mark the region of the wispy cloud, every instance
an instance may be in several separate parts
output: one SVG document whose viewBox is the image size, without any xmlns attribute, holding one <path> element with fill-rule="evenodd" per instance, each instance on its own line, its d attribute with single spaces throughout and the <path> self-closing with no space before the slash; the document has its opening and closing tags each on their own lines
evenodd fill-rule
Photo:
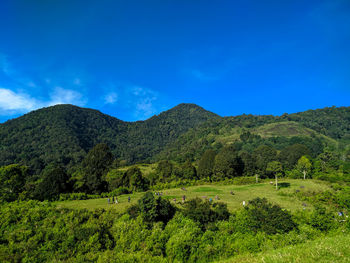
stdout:
<svg viewBox="0 0 350 263">
<path fill-rule="evenodd" d="M 157 112 L 156 107 L 155 109 L 154 103 L 158 98 L 158 93 L 150 89 L 144 87 L 138 86 L 133 86 L 131 90 L 133 95 L 133 99 L 134 103 L 133 103 L 136 109 L 135 114 L 135 116 L 142 119 L 150 117 Z"/>
<path fill-rule="evenodd" d="M 87 102 L 87 100 L 80 91 L 76 89 L 82 89 L 83 84 L 80 77 L 71 77 L 69 82 L 63 78 L 62 78 L 61 82 L 57 76 L 50 76 L 50 78 L 37 79 L 35 82 L 29 78 L 18 69 L 14 70 L 17 67 L 12 66 L 7 56 L 0 53 L 0 78 L 2 76 L 5 80 L 5 81 L 0 88 L 0 116 L 8 116 L 25 113 L 29 111 L 44 107 L 60 104 L 72 104 L 80 106 L 84 106 Z"/>
<path fill-rule="evenodd" d="M 4 116 L 28 112 L 39 108 L 51 106 L 59 104 L 72 104 L 80 106 L 84 106 L 86 104 L 87 100 L 83 98 L 82 94 L 74 90 L 64 89 L 60 87 L 57 87 L 51 92 L 49 100 L 45 101 L 43 100 L 38 100 L 34 98 L 28 94 L 20 92 L 16 92 L 9 89 L 0 88 L 0 115 Z"/>
<path fill-rule="evenodd" d="M 50 96 L 51 100 L 47 103 L 50 106 L 60 104 L 72 104 L 80 106 L 84 106 L 87 102 L 87 99 L 82 96 L 82 94 L 74 90 L 69 89 L 65 89 L 61 87 L 55 87 L 55 89 L 51 92 Z"/>
<path fill-rule="evenodd" d="M 8 75 L 12 74 L 12 70 L 8 62 L 8 60 L 7 56 L 1 53 L 0 54 L 0 71 L 6 75 Z"/>
<path fill-rule="evenodd" d="M 20 93 L 12 92 L 14 91 L 8 89 L 0 88 L 0 103 L 1 115 L 5 115 L 21 113 L 36 109 L 40 103 L 33 98 L 28 95 L 29 94 Z"/>
<path fill-rule="evenodd" d="M 106 95 L 105 95 L 104 99 L 104 103 L 107 104 L 115 104 L 113 103 L 117 102 L 118 98 L 118 94 L 115 92 L 111 92 L 109 93 Z"/>
</svg>

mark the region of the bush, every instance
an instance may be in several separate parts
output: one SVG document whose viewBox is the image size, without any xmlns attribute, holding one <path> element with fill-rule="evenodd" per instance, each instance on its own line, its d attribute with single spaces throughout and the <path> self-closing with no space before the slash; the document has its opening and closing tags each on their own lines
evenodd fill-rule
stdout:
<svg viewBox="0 0 350 263">
<path fill-rule="evenodd" d="M 155 198 L 152 192 L 147 192 L 138 202 L 138 207 L 142 217 L 145 222 L 151 223 L 160 221 L 165 223 L 166 224 L 174 215 L 176 210 L 174 206 L 167 200 L 160 197 Z"/>
<path fill-rule="evenodd" d="M 277 205 L 273 205 L 268 202 L 266 198 L 257 198 L 248 202 L 248 206 L 244 208 L 249 221 L 247 225 L 251 230 L 255 232 L 262 231 L 268 234 L 286 233 L 292 230 L 297 228 L 297 224 L 293 220 L 291 214 Z"/>
<path fill-rule="evenodd" d="M 227 204 L 221 203 L 214 203 L 213 205 L 207 200 L 203 201 L 203 200 L 199 198 L 195 198 L 188 201 L 184 204 L 183 214 L 187 217 L 195 221 L 200 223 L 200 225 L 203 229 L 207 228 L 210 224 L 220 220 L 228 220 L 230 214 L 227 208 Z"/>
<path fill-rule="evenodd" d="M 326 209 L 322 207 L 318 206 L 316 206 L 314 211 L 312 215 L 311 216 L 310 224 L 312 227 L 324 232 L 326 232 L 328 231 L 334 227 L 334 219 L 332 214 L 326 211 Z"/>
</svg>

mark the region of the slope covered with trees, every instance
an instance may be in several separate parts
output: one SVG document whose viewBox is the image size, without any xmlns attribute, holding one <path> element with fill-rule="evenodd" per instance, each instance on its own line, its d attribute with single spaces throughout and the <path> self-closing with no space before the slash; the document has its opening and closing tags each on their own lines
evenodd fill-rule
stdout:
<svg viewBox="0 0 350 263">
<path fill-rule="evenodd" d="M 350 115 L 350 107 L 329 108 L 279 116 L 265 115 L 267 116 L 243 115 L 232 117 L 221 117 L 194 104 L 181 104 L 145 121 L 131 122 L 125 122 L 95 110 L 82 108 L 70 105 L 59 105 L 34 111 L 21 117 L 0 124 L 0 166 L 16 163 L 29 166 L 32 173 L 40 173 L 48 164 L 57 163 L 71 170 L 81 162 L 89 150 L 99 143 L 107 144 L 115 158 L 131 164 L 140 161 L 168 159 L 180 161 L 191 160 L 198 160 L 205 151 L 209 149 L 219 150 L 226 145 L 238 143 L 243 150 L 251 152 L 260 145 L 268 145 L 280 150 L 286 147 L 297 143 L 306 145 L 316 155 L 320 153 L 325 146 L 339 142 L 345 145 L 349 143 Z"/>
<path fill-rule="evenodd" d="M 171 109 L 145 121 L 133 122 L 125 122 L 91 109 L 80 108 L 72 105 L 59 105 L 34 111 L 21 117 L 0 124 L 0 166 L 15 163 L 21 163 L 29 166 L 35 171 L 40 171 L 49 164 L 55 162 L 62 164 L 70 168 L 78 164 L 92 147 L 99 143 L 107 144 L 116 158 L 123 159 L 132 162 L 148 159 L 158 152 L 168 143 L 176 140 L 178 136 L 197 125 L 218 116 L 194 104 L 181 104 Z"/>
</svg>

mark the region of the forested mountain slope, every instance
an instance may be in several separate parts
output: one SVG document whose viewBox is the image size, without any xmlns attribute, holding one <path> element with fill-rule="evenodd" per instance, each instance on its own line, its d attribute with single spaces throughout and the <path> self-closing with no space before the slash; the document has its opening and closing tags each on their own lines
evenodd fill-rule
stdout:
<svg viewBox="0 0 350 263">
<path fill-rule="evenodd" d="M 317 140 L 316 145 L 321 140 L 328 142 L 333 140 L 322 135 L 328 136 L 336 140 L 347 138 L 350 132 L 350 107 L 328 108 L 278 116 L 267 115 L 263 116 L 249 115 L 243 115 L 232 117 L 221 117 L 194 104 L 181 104 L 145 121 L 131 122 L 125 122 L 92 109 L 81 108 L 71 105 L 59 105 L 34 111 L 15 119 L 0 124 L 0 166 L 15 163 L 20 163 L 28 165 L 36 171 L 40 171 L 49 163 L 58 162 L 70 168 L 79 163 L 86 154 L 88 150 L 98 143 L 105 143 L 109 146 L 116 158 L 125 160 L 129 163 L 147 160 L 155 160 L 181 157 L 180 160 L 199 157 L 206 148 L 219 148 L 223 145 L 239 141 L 245 143 L 240 136 L 248 131 L 250 132 L 248 140 L 253 146 L 244 146 L 248 149 L 262 143 L 267 144 L 276 144 L 276 140 L 279 145 L 285 146 L 291 143 L 307 143 L 312 150 L 314 142 L 309 140 Z"/>
<path fill-rule="evenodd" d="M 341 140 L 343 144 L 349 144 L 350 140 L 350 107 L 332 107 L 291 114 L 284 114 L 280 116 L 264 115 L 242 115 L 211 120 L 195 127 L 180 136 L 179 139 L 167 145 L 164 149 L 156 158 L 161 159 L 168 158 L 183 161 L 189 158 L 198 159 L 206 149 L 212 148 L 217 149 L 225 145 L 239 142 L 244 150 L 249 151 L 262 144 L 269 145 L 277 149 L 281 149 L 289 145 L 297 143 L 305 144 L 316 154 L 321 145 L 334 145 Z M 249 131 L 249 138 L 241 138 L 241 135 Z"/>
<path fill-rule="evenodd" d="M 194 104 L 181 104 L 171 109 L 145 121 L 133 122 L 125 122 L 95 110 L 77 107 L 72 105 L 59 105 L 34 111 L 15 119 L 6 122 L 0 125 L 0 166 L 12 163 L 21 163 L 31 166 L 34 170 L 39 171 L 48 164 L 52 162 L 60 162 L 66 166 L 71 167 L 80 162 L 88 150 L 98 143 L 106 143 L 117 158 L 125 159 L 130 162 L 144 160 L 159 152 L 165 145 L 177 139 L 178 136 L 199 124 L 213 118 L 219 118 L 216 114 L 209 112 Z"/>
</svg>

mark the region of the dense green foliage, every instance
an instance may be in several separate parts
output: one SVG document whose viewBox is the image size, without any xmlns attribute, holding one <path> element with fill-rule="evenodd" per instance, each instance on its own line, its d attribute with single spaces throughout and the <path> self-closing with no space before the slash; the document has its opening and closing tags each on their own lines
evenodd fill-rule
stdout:
<svg viewBox="0 0 350 263">
<path fill-rule="evenodd" d="M 277 205 L 273 205 L 268 203 L 267 199 L 263 198 L 264 199 L 256 198 L 258 199 L 251 200 L 245 208 L 246 215 L 250 220 L 247 228 L 255 232 L 262 231 L 268 234 L 286 233 L 295 229 L 296 229 L 297 225 L 293 220 L 291 215 L 289 212 L 282 209 Z"/>
<path fill-rule="evenodd" d="M 84 159 L 81 164 L 81 168 L 76 172 L 75 177 L 75 188 L 77 191 L 81 191 L 85 192 L 89 194 L 96 194 L 101 193 L 107 190 L 107 184 L 104 178 L 108 171 L 113 161 L 113 156 L 109 148 L 106 144 L 99 144 L 92 148 L 89 152 Z"/>
<path fill-rule="evenodd" d="M 70 169 L 79 164 L 89 150 L 97 144 L 104 143 L 108 145 L 115 157 L 131 162 L 149 159 L 161 150 L 167 144 L 177 139 L 179 135 L 200 124 L 218 116 L 194 104 L 181 104 L 168 111 L 164 112 L 145 121 L 135 122 L 124 122 L 95 110 L 81 108 L 70 105 L 59 105 L 34 111 L 16 119 L 10 120 L 0 125 L 0 166 L 16 163 L 24 164 L 30 167 L 34 172 L 38 173 L 46 166 L 51 163 L 60 163 Z"/>
<path fill-rule="evenodd" d="M 25 184 L 27 176 L 28 176 L 27 171 L 27 167 L 22 166 L 15 164 L 11 165 L 5 166 L 4 167 L 0 167 L 0 199 L 6 201 L 13 201 L 18 199 L 20 195 L 25 189 Z"/>
<path fill-rule="evenodd" d="M 205 229 L 211 224 L 220 220 L 228 220 L 230 215 L 226 204 L 222 203 L 216 203 L 212 204 L 209 200 L 203 200 L 199 198 L 194 199 L 190 200 L 184 204 L 183 214 L 196 222 L 200 223 L 201 226 Z"/>
<path fill-rule="evenodd" d="M 174 215 L 176 210 L 174 206 L 171 205 L 169 201 L 158 196 L 157 199 L 152 192 L 148 192 L 138 201 L 137 210 L 140 212 L 141 216 L 145 222 L 152 223 L 162 221 L 160 222 L 167 223 Z M 130 213 L 131 217 L 135 217 L 135 213 Z M 130 209 L 129 212 L 130 212 L 134 209 Z"/>
<path fill-rule="evenodd" d="M 255 253 L 301 243 L 323 236 L 332 231 L 336 232 L 349 231 L 350 227 L 349 222 L 335 221 L 334 214 L 323 209 L 316 209 L 312 211 L 301 211 L 293 215 L 275 205 L 269 204 L 266 200 L 260 199 L 251 200 L 246 208 L 241 209 L 233 214 L 229 214 L 224 204 L 216 203 L 211 205 L 199 200 L 191 200 L 184 205 L 183 213 L 180 209 L 174 216 L 174 209 L 170 203 L 159 197 L 154 197 L 153 193 L 147 193 L 140 201 L 138 205 L 138 215 L 118 214 L 114 209 L 89 211 L 82 209 L 66 209 L 56 207 L 50 203 L 33 201 L 27 202 L 17 202 L 2 204 L 0 211 L 0 262 L 167 262 L 208 262 L 248 253 Z"/>
<path fill-rule="evenodd" d="M 208 262 L 249 252 L 254 253 L 265 250 L 303 242 L 334 231 L 349 231 L 350 224 L 346 217 L 335 213 L 341 211 L 347 215 L 350 205 L 350 167 L 349 108 L 328 108 L 277 117 L 246 115 L 222 118 L 193 104 L 182 104 L 145 121 L 130 123 L 121 121 L 96 111 L 68 105 L 60 105 L 39 110 L 0 125 L 0 262 Z M 183 186 L 218 181 L 222 184 L 234 183 L 239 184 L 258 182 L 261 178 L 276 178 L 276 195 L 292 197 L 300 201 L 315 205 L 314 209 L 302 210 L 294 214 L 264 199 L 252 199 L 247 206 L 230 214 L 226 204 L 212 200 L 192 199 L 174 205 L 168 200 L 148 191 L 135 205 L 129 205 L 126 214 L 117 214 L 114 209 L 89 211 L 80 209 L 73 210 L 55 207 L 52 203 L 22 200 L 73 200 L 115 196 L 143 191 L 180 186 L 179 191 L 187 191 Z M 284 177 L 309 179 L 313 178 L 328 181 L 330 186 L 327 191 L 284 191 L 288 184 L 277 184 L 277 180 Z M 147 163 L 136 163 L 142 160 Z"/>
<path fill-rule="evenodd" d="M 42 177 L 43 177 L 39 184 L 37 186 L 35 190 L 34 197 L 39 200 L 52 200 L 57 199 L 60 194 L 65 193 L 71 192 L 71 186 L 69 182 L 69 177 L 63 167 L 55 166 L 49 166 L 44 169 Z"/>
<path fill-rule="evenodd" d="M 260 145 L 264 144 L 279 150 L 294 144 L 301 144 L 307 146 L 313 158 L 321 153 L 325 144 L 333 143 L 330 139 L 319 134 L 323 134 L 339 141 L 343 148 L 350 140 L 348 136 L 350 127 L 349 118 L 350 112 L 349 108 L 343 107 L 337 108 L 333 107 L 294 114 L 285 114 L 279 117 L 246 115 L 222 118 L 193 104 L 181 104 L 168 111 L 164 112 L 145 121 L 137 122 L 124 122 L 94 110 L 81 108 L 70 105 L 59 105 L 38 110 L 9 121 L 0 125 L 0 166 L 16 163 L 29 166 L 31 173 L 39 174 L 48 165 L 52 163 L 58 163 L 67 168 L 68 173 L 75 170 L 90 149 L 101 142 L 108 145 L 115 158 L 131 163 L 143 160 L 170 159 L 183 162 L 189 159 L 199 159 L 206 149 L 218 149 L 227 143 L 242 142 L 241 148 L 250 153 Z M 294 124 L 288 127 L 287 123 Z"/>
<path fill-rule="evenodd" d="M 241 159 L 238 155 L 238 153 L 234 147 L 230 146 L 226 147 L 225 147 L 216 155 L 215 160 L 213 174 L 213 180 L 217 181 L 222 180 L 226 178 L 231 178 L 235 177 L 242 176 L 243 172 L 244 166 Z"/>
</svg>

